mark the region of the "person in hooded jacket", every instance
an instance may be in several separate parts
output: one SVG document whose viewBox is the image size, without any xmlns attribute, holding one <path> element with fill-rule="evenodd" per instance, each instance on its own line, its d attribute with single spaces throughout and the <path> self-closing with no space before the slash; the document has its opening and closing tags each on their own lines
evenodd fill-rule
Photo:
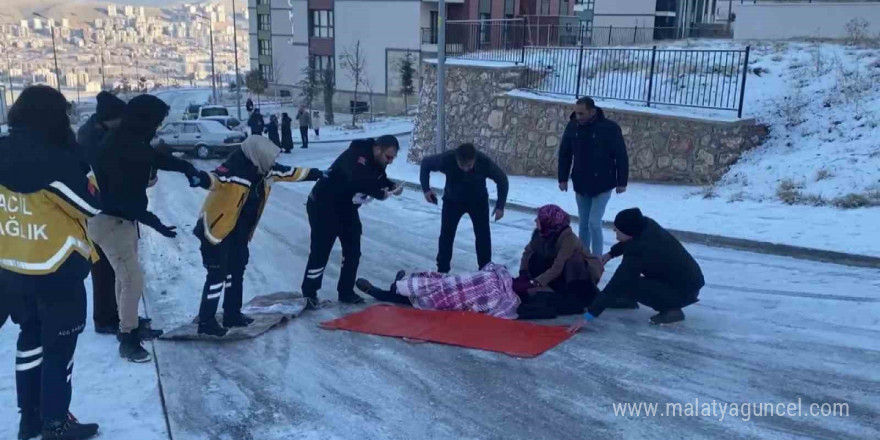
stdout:
<svg viewBox="0 0 880 440">
<path fill-rule="evenodd" d="M 629 171 L 627 151 L 621 129 L 616 123 L 606 118 L 603 110 L 597 107 L 592 99 L 588 97 L 578 99 L 573 113 L 560 142 L 558 158 L 558 182 L 561 191 L 568 191 L 568 179 L 572 180 L 578 208 L 579 222 L 579 237 L 587 250 L 591 250 L 595 256 L 603 255 L 602 219 L 613 189 L 619 194 L 626 191 Z"/>
<path fill-rule="evenodd" d="M 246 101 L 246 111 L 250 113 L 251 112 L 254 110 L 254 105 L 253 101 L 249 96 Z"/>
<path fill-rule="evenodd" d="M 324 273 L 333 246 L 338 237 L 342 248 L 342 266 L 337 288 L 339 302 L 355 304 L 363 303 L 364 299 L 354 292 L 355 283 L 360 256 L 360 242 L 362 226 L 358 212 L 359 207 L 375 199 L 384 200 L 390 195 L 400 195 L 404 186 L 392 182 L 385 173 L 386 167 L 392 163 L 399 151 L 399 144 L 395 136 L 385 135 L 375 140 L 371 138 L 353 141 L 347 150 L 340 154 L 326 173 L 326 177 L 319 180 L 312 189 L 306 205 L 311 233 L 310 252 L 302 284 L 303 294 L 307 301 L 307 308 L 312 309 L 319 307 L 317 294 L 321 287 Z"/>
<path fill-rule="evenodd" d="M 699 291 L 705 284 L 704 276 L 698 263 L 675 237 L 652 219 L 643 215 L 637 207 L 620 211 L 613 222 L 618 241 L 602 259 L 603 263 L 623 255 L 623 260 L 609 282 L 584 315 L 584 320 L 588 322 L 598 317 L 607 308 L 611 307 L 622 296 L 655 309 L 658 313 L 649 320 L 652 325 L 668 324 L 685 320 L 682 308 L 698 302 Z"/>
<path fill-rule="evenodd" d="M 210 173 L 202 172 L 199 180 L 203 188 L 210 190 L 193 232 L 200 240 L 203 263 L 208 272 L 203 290 L 198 323 L 198 333 L 221 337 L 232 327 L 245 327 L 254 321 L 241 313 L 244 273 L 249 257 L 248 245 L 257 226 L 270 193 L 272 182 L 316 181 L 323 176 L 322 170 L 312 168 L 293 168 L 274 163 L 281 150 L 268 139 L 260 136 L 249 136 L 242 144 L 241 148 L 232 153 L 223 164 Z M 223 327 L 215 318 L 221 294 L 223 295 Z"/>
<path fill-rule="evenodd" d="M 284 153 L 290 153 L 293 148 L 293 144 L 291 128 L 292 120 L 286 112 L 282 114 L 281 133 L 281 146 Z"/>
<path fill-rule="evenodd" d="M 247 123 L 251 130 L 251 134 L 256 135 L 262 135 L 264 131 L 265 126 L 265 122 L 261 113 L 257 107 L 251 115 Z"/>
<path fill-rule="evenodd" d="M 72 390 L 73 357 L 79 335 L 85 326 L 87 301 L 84 282 L 95 254 L 86 232 L 85 220 L 98 214 L 102 207 L 83 169 L 66 110 L 68 104 L 61 92 L 46 86 L 34 86 L 24 89 L 9 112 L 10 135 L 0 141 L 0 225 L 0 287 L 3 291 L 0 306 L 20 327 L 16 350 L 15 369 L 16 387 L 21 415 L 18 439 L 29 439 L 41 436 L 46 440 L 77 440 L 93 437 L 99 428 L 97 424 L 81 424 L 69 414 Z"/>
<path fill-rule="evenodd" d="M 274 143 L 277 147 L 281 148 L 281 142 L 279 136 L 279 132 L 278 119 L 276 115 L 271 115 L 269 124 L 265 125 L 265 131 L 267 134 L 270 141 Z"/>
<path fill-rule="evenodd" d="M 152 169 L 183 173 L 189 178 L 191 187 L 198 184 L 199 172 L 192 164 L 155 150 L 149 143 L 169 111 L 168 105 L 153 95 L 139 95 L 127 103 L 121 125 L 109 133 L 104 140 L 98 159 L 95 173 L 105 211 L 90 221 L 88 227 L 90 237 L 101 246 L 115 272 L 117 279 L 116 291 L 120 322 L 118 337 L 120 341 L 119 352 L 122 357 L 133 362 L 149 362 L 151 355 L 142 347 L 140 333 L 134 331 L 139 327 L 138 308 L 143 291 L 143 275 L 138 256 L 139 223 L 148 226 L 170 239 L 176 236 L 176 228 L 164 225 L 158 217 L 148 210 L 148 199 L 146 193 Z"/>
<path fill-rule="evenodd" d="M 119 321 L 115 290 L 115 273 L 102 249 L 96 244 L 95 249 L 100 259 L 92 265 L 91 274 L 93 290 L 93 318 L 96 332 L 103 334 L 117 334 L 119 326 Z M 111 93 L 103 91 L 96 96 L 97 102 L 96 113 L 78 130 L 77 140 L 90 166 L 94 168 L 99 154 L 99 146 L 108 132 L 120 125 L 126 103 Z"/>
</svg>

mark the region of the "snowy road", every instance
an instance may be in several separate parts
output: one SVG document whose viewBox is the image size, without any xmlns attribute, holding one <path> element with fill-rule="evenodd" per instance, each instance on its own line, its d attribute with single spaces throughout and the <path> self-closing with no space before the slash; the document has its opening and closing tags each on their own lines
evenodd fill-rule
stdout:
<svg viewBox="0 0 880 440">
<path fill-rule="evenodd" d="M 317 323 L 360 309 L 338 305 L 308 314 L 255 340 L 221 344 L 161 341 L 155 344 L 174 439 L 420 439 L 424 438 L 487 439 L 802 438 L 875 439 L 880 431 L 880 278 L 875 271 L 689 245 L 702 264 L 709 284 L 683 325 L 661 328 L 646 325 L 651 310 L 610 311 L 584 332 L 535 360 L 520 360 L 497 354 L 429 344 L 411 345 L 401 340 L 317 329 Z M 169 327 L 189 320 L 197 311 L 203 274 L 196 239 L 188 234 L 205 193 L 187 188 L 182 177 L 165 174 L 152 194 L 152 206 L 161 218 L 186 232 L 172 241 L 151 232 L 145 234 L 149 311 L 157 325 Z M 424 203 L 419 193 L 407 192 L 402 198 L 363 207 L 364 239 L 360 274 L 385 285 L 397 269 L 433 268 L 440 209 Z M 252 244 L 244 298 L 282 290 L 298 290 L 308 251 L 308 227 L 304 206 L 311 184 L 278 184 Z M 805 414 L 811 403 L 848 403 L 849 417 L 752 417 L 748 422 L 733 416 L 661 417 L 614 416 L 613 403 L 661 403 L 693 403 L 695 398 L 707 403 L 797 403 L 800 398 Z M 533 224 L 529 216 L 512 212 L 492 226 L 495 261 L 515 265 Z M 471 228 L 466 220 L 459 229 L 453 270 L 468 270 L 476 265 Z M 282 162 L 326 167 L 343 146 L 333 144 L 283 157 Z M 338 246 L 331 257 L 322 297 L 334 300 L 340 257 Z"/>
</svg>

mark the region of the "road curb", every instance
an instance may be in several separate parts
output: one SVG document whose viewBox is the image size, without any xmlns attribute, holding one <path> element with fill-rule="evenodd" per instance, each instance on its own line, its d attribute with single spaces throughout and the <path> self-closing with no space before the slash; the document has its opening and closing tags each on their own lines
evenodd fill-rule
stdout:
<svg viewBox="0 0 880 440">
<path fill-rule="evenodd" d="M 331 140 L 318 140 L 314 141 L 310 140 L 308 145 L 315 144 L 324 144 L 331 143 L 348 142 L 359 139 L 364 139 L 366 136 L 359 136 L 355 137 Z M 408 131 L 404 132 L 398 133 L 392 133 L 388 135 L 397 136 L 411 135 L 413 131 Z M 294 145 L 302 145 L 302 141 L 298 141 L 294 140 Z M 377 135 L 372 137 L 378 137 Z"/>
<path fill-rule="evenodd" d="M 709 234 L 667 228 L 667 230 L 681 241 L 713 247 L 718 247 L 794 258 L 813 261 L 859 267 L 880 269 L 880 257 L 844 253 L 796 246 Z M 512 202 L 506 202 L 506 208 L 519 212 L 536 214 L 538 208 Z M 421 185 L 413 182 L 403 181 L 405 187 L 421 192 Z M 608 229 L 612 229 L 613 222 L 603 220 L 603 226 Z M 431 187 L 438 195 L 442 195 L 443 189 Z M 571 215 L 573 221 L 577 221 L 578 215 Z"/>
</svg>

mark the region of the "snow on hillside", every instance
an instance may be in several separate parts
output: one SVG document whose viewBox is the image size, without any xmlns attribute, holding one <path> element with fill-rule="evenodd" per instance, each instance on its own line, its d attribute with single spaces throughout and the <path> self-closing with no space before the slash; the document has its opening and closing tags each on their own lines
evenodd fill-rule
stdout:
<svg viewBox="0 0 880 440">
<path fill-rule="evenodd" d="M 729 201 L 750 200 L 754 201 L 777 200 L 792 204 L 827 205 L 849 208 L 880 205 L 880 50 L 872 46 L 827 42 L 746 42 L 727 40 L 689 40 L 658 45 L 658 49 L 719 50 L 741 50 L 750 44 L 751 50 L 743 115 L 770 127 L 770 135 L 762 146 L 745 154 L 716 185 L 698 193 L 708 198 L 721 197 Z M 645 58 L 651 50 L 637 45 L 641 52 L 626 56 L 616 49 L 610 55 L 614 62 L 601 61 L 609 56 L 606 50 L 596 51 L 584 61 L 585 75 L 589 77 L 580 90 L 609 94 L 607 83 L 625 96 L 644 97 L 644 84 L 623 80 L 649 68 Z M 694 69 L 686 69 L 674 75 L 659 74 L 654 83 L 682 82 L 696 88 L 698 97 L 708 90 L 718 90 L 716 84 L 706 79 L 708 74 L 718 70 L 701 61 L 721 59 L 719 70 L 733 82 L 732 54 L 706 57 L 683 51 L 683 56 L 701 60 Z M 541 58 L 537 65 L 553 64 L 552 73 L 539 79 L 541 89 L 574 92 L 567 56 L 549 53 L 534 55 Z M 680 108 L 655 104 L 652 108 L 714 118 L 736 115 L 729 111 Z M 639 102 L 605 101 L 611 107 L 645 107 Z M 573 101 L 572 95 L 558 95 L 568 101 Z M 661 72 L 670 71 L 667 65 Z"/>
</svg>

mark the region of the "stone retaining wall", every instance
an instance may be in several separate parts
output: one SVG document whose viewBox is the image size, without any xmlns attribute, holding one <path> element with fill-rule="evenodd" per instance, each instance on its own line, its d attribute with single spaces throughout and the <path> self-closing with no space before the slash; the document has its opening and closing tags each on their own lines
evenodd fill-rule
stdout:
<svg viewBox="0 0 880 440">
<path fill-rule="evenodd" d="M 557 176 L 557 153 L 560 139 L 572 111 L 573 97 L 570 103 L 515 96 L 507 94 L 522 84 L 525 68 L 512 66 L 498 67 L 449 65 L 447 71 L 447 149 L 464 142 L 472 142 L 510 174 L 536 176 Z M 701 184 L 715 181 L 740 157 L 741 153 L 760 144 L 767 133 L 767 129 L 751 120 L 719 121 L 661 115 L 633 110 L 605 109 L 606 116 L 621 125 L 630 158 L 631 179 Z M 419 110 L 408 160 L 418 163 L 423 155 L 436 153 L 436 64 L 424 63 L 419 103 Z"/>
</svg>

